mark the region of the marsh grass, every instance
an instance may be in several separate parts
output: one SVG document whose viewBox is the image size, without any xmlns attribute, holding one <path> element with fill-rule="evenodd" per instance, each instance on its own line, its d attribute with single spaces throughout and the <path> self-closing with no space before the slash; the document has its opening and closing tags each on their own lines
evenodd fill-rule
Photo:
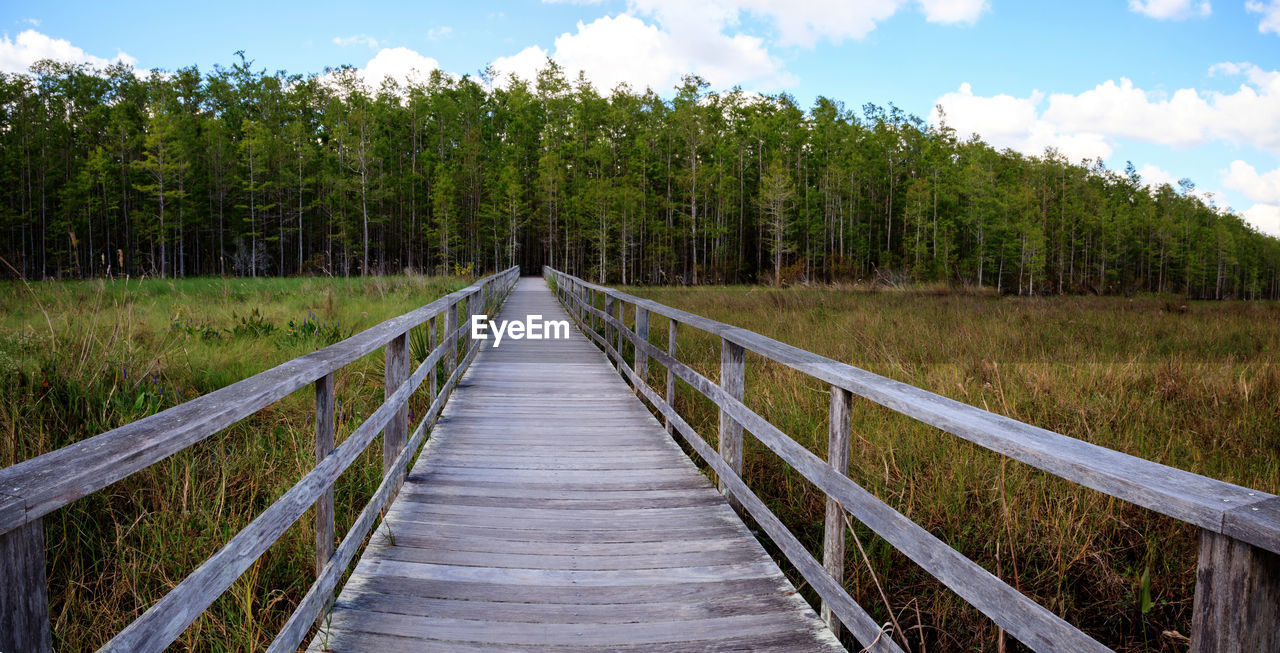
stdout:
<svg viewBox="0 0 1280 653">
<path fill-rule="evenodd" d="M 1273 303 L 1194 302 L 1168 297 L 1106 298 L 1090 297 L 1004 298 L 987 295 L 829 288 L 727 288 L 636 288 L 628 292 L 773 337 L 781 341 L 1026 422 L 1144 458 L 1268 492 L 1280 492 L 1280 305 Z M 1194 588 L 1197 539 L 1194 528 L 1061 480 L 855 397 L 850 475 L 858 483 L 996 575 L 1109 646 L 1122 650 L 1185 650 Z M 988 620 L 855 520 L 854 527 L 912 650 L 997 650 L 1004 635 Z M 748 352 L 746 404 L 825 460 L 829 389 L 820 382 Z M 745 474 L 749 484 L 817 557 L 821 555 L 823 495 L 747 434 Z M 845 585 L 880 623 L 891 620 L 855 543 L 848 541 Z M 719 340 L 684 325 L 679 332 L 679 358 L 712 380 L 719 380 Z M 678 381 L 678 410 L 714 445 L 718 413 L 710 401 Z M 651 342 L 666 347 L 666 319 L 651 317 Z M 663 388 L 666 370 L 651 363 L 650 383 Z M 1019 649 L 1010 637 L 1003 646 Z"/>
<path fill-rule="evenodd" d="M 128 423 L 219 388 L 326 345 L 465 286 L 469 281 L 449 278 L 393 277 L 358 279 L 214 279 L 23 283 L 0 283 L 0 466 L 7 466 Z M 246 420 L 124 480 L 45 517 L 54 645 L 57 650 L 95 650 L 154 603 L 314 466 L 314 396 L 308 386 Z M 265 647 L 314 578 L 312 516 L 301 518 L 174 646 L 188 650 L 257 650 Z M 339 442 L 381 403 L 383 355 L 380 350 L 336 372 L 338 438 Z M 337 533 L 344 533 L 376 488 L 381 472 L 381 443 L 375 441 L 340 480 L 335 489 Z M 410 403 L 414 415 L 421 415 L 428 404 L 422 391 Z"/>
</svg>

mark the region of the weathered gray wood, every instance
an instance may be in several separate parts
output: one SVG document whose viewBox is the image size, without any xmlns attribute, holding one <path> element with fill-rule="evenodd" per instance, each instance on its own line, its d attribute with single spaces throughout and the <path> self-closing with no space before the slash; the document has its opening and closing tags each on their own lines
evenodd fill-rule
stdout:
<svg viewBox="0 0 1280 653">
<path fill-rule="evenodd" d="M 1273 552 L 1280 553 L 1280 511 L 1250 510 L 1278 498 L 1270 494 L 1219 481 L 1115 451 L 1020 422 L 808 352 L 756 333 L 583 281 L 592 292 L 600 292 L 737 343 L 751 351 L 996 452 L 1084 486 L 1215 532 L 1222 532 Z"/>
<path fill-rule="evenodd" d="M 604 336 L 607 341 L 612 343 L 615 338 L 615 328 L 611 322 L 605 320 L 604 325 Z M 604 300 L 605 304 L 604 310 L 606 315 L 613 316 L 615 311 L 615 301 L 612 296 L 606 295 Z M 618 357 L 615 353 L 609 356 L 616 366 L 618 363 Z"/>
<path fill-rule="evenodd" d="M 335 434 L 335 397 L 334 378 L 332 373 L 326 375 L 315 383 L 315 421 L 316 425 L 315 456 L 317 464 L 322 461 L 334 450 Z M 332 484 L 330 484 L 315 505 L 316 574 L 320 575 L 334 552 L 334 493 Z"/>
<path fill-rule="evenodd" d="M 361 512 L 307 593 L 299 603 L 271 644 L 269 651 L 279 653 L 296 650 L 313 622 L 323 627 L 326 614 L 334 588 L 356 554 L 372 526 L 376 517 L 381 514 L 392 496 L 395 480 L 401 478 L 413 455 L 426 436 L 428 425 L 433 423 L 448 397 L 448 390 L 457 384 L 480 348 L 473 347 L 445 383 L 445 391 L 437 395 L 395 463 L 394 474 L 385 476 L 369 502 Z M 442 342 L 420 366 L 419 371 L 432 370 L 446 351 Z"/>
<path fill-rule="evenodd" d="M 0 651 L 21 651 L 44 652 L 51 651 L 51 640 L 43 526 L 43 520 L 37 519 L 6 533 L 0 534 Z"/>
<path fill-rule="evenodd" d="M 169 645 L 321 496 L 363 451 L 405 403 L 443 352 L 439 351 L 430 355 L 406 381 L 328 456 L 186 578 L 104 646 L 104 650 L 159 650 Z M 388 487 L 394 485 L 395 477 L 389 477 Z"/>
<path fill-rule="evenodd" d="M 7 532 L 163 459 L 231 425 L 326 375 L 384 346 L 390 338 L 438 314 L 468 291 L 464 290 L 444 296 L 420 308 L 384 322 L 343 341 L 291 361 L 188 402 L 102 434 L 0 470 L 0 533 Z M 487 279 L 509 279 L 519 271 L 513 268 Z"/>
<path fill-rule="evenodd" d="M 649 338 L 648 310 L 637 306 L 635 314 L 635 324 L 637 336 L 648 343 Z M 636 371 L 639 378 L 646 383 L 648 382 L 648 360 L 647 355 L 642 348 L 635 348 L 634 353 L 633 366 Z"/>
<path fill-rule="evenodd" d="M 452 374 L 457 367 L 457 347 L 456 340 L 454 336 L 455 331 L 460 328 L 458 322 L 458 307 L 455 302 L 444 311 L 444 329 L 442 335 L 442 344 L 447 345 L 446 354 L 444 358 L 445 374 Z"/>
<path fill-rule="evenodd" d="M 841 474 L 727 393 L 722 387 L 649 345 L 651 357 L 663 364 L 669 364 L 683 380 L 714 402 L 793 468 L 875 532 L 1023 643 L 1035 650 L 1051 650 L 1066 643 L 1078 650 L 1109 650 L 1088 636 L 1006 584 Z"/>
<path fill-rule="evenodd" d="M 1244 653 L 1258 651 L 1280 651 L 1280 555 L 1202 528 L 1201 533 L 1191 632 L 1191 650 L 1195 653 Z"/>
<path fill-rule="evenodd" d="M 385 393 L 388 397 L 399 388 L 408 374 L 409 362 L 408 335 L 404 332 L 388 342 L 385 349 L 384 382 Z M 396 410 L 384 430 L 383 437 L 383 473 L 385 477 L 393 472 L 394 463 L 406 443 L 408 428 L 408 402 Z"/>
<path fill-rule="evenodd" d="M 677 346 L 678 340 L 678 323 L 675 319 L 670 319 L 668 329 L 667 353 L 673 360 L 678 358 Z M 675 407 L 675 386 L 676 377 L 674 371 L 667 367 L 666 373 L 665 398 L 667 405 Z M 668 434 L 674 434 L 674 430 L 668 419 L 664 415 L 664 424 L 667 430 Z"/>
<path fill-rule="evenodd" d="M 603 357 L 576 330 L 568 341 L 503 341 L 501 348 L 484 347 L 440 417 L 426 447 L 342 591 L 331 622 L 311 645 L 335 642 L 341 650 L 349 633 L 373 630 L 425 642 L 473 637 L 508 649 L 556 642 L 575 625 L 598 625 L 586 641 L 635 646 L 661 639 L 694 643 L 684 651 L 728 641 L 739 647 L 839 651 L 838 644 L 723 500 L 612 368 L 602 363 L 611 358 L 635 378 L 615 349 Z M 523 280 L 496 319 L 520 319 L 535 312 L 554 320 L 559 309 L 544 284 Z M 605 324 L 619 333 L 616 311 Z M 575 617 L 571 605 L 587 605 Z M 476 600 L 495 603 L 486 611 Z"/>
<path fill-rule="evenodd" d="M 428 341 L 428 348 L 433 351 L 437 348 L 437 331 L 440 325 L 438 318 L 434 317 L 426 325 Z M 429 375 L 430 387 L 429 386 L 430 396 L 433 401 L 438 394 L 438 375 L 434 369 Z"/>
<path fill-rule="evenodd" d="M 832 385 L 830 392 L 828 443 L 828 464 L 839 473 L 848 474 L 852 396 L 847 390 Z M 828 496 L 826 500 L 824 526 L 823 565 L 827 572 L 839 583 L 843 584 L 845 549 L 845 514 L 838 501 Z M 840 635 L 840 622 L 824 600 L 821 610 L 822 617 L 834 634 Z"/>
<path fill-rule="evenodd" d="M 745 359 L 743 347 L 723 338 L 721 344 L 720 371 L 720 383 L 725 392 L 739 400 L 744 399 L 745 383 Z M 719 413 L 719 431 L 718 450 L 720 455 L 737 476 L 741 476 L 743 467 L 743 436 L 742 425 L 734 420 L 727 412 L 722 409 Z M 724 494 L 732 507 L 740 508 L 739 504 L 722 481 L 717 485 Z"/>
</svg>

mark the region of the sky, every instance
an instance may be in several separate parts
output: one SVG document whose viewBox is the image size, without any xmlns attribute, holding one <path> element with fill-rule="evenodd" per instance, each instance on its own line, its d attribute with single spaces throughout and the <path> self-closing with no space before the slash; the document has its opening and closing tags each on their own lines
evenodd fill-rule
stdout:
<svg viewBox="0 0 1280 653">
<path fill-rule="evenodd" d="M 867 103 L 896 106 L 936 124 L 943 119 L 962 136 L 977 133 L 991 144 L 1039 156 L 1052 146 L 1073 160 L 1098 157 L 1117 170 L 1132 161 L 1147 184 L 1173 183 L 1189 177 L 1204 197 L 1235 211 L 1264 232 L 1280 235 L 1280 0 L 1133 0 L 1057 2 L 998 0 L 528 0 L 517 2 L 317 2 L 122 3 L 7 0 L 0 8 L 0 72 L 22 72 L 42 57 L 102 64 L 121 59 L 144 71 L 232 64 L 239 49 L 260 68 L 310 74 L 347 63 L 358 68 L 374 88 L 387 75 L 401 80 L 439 68 L 449 73 L 477 75 L 491 65 L 501 74 L 530 78 L 550 56 L 575 76 L 580 69 L 603 92 L 622 81 L 669 96 L 683 74 L 698 73 L 718 91 L 737 86 L 760 93 L 788 93 L 806 108 L 822 95 L 856 109 Z"/>
</svg>

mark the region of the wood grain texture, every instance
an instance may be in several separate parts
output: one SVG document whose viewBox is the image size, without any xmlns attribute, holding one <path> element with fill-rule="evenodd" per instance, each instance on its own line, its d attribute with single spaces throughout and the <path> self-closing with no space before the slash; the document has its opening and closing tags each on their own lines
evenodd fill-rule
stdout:
<svg viewBox="0 0 1280 653">
<path fill-rule="evenodd" d="M 43 527 L 43 520 L 38 519 L 6 533 L 0 535 L 0 651 L 30 651 L 34 653 L 51 651 L 51 641 Z"/>
<path fill-rule="evenodd" d="M 673 650 L 714 650 L 722 640 L 741 648 L 811 651 L 843 650 L 734 513 L 602 355 L 575 329 L 568 340 L 506 341 L 496 350 L 485 340 L 441 415 L 426 447 L 338 597 L 326 627 L 311 640 L 312 650 L 363 650 L 383 636 L 421 645 L 418 650 L 455 647 L 669 647 Z M 569 316 L 556 303 L 557 294 L 572 302 L 578 297 L 571 284 L 556 285 L 566 292 L 551 294 L 542 280 L 523 278 L 495 319 L 521 320 L 531 313 L 558 320 Z M 615 314 L 609 323 L 617 335 L 620 324 Z"/>
<path fill-rule="evenodd" d="M 327 374 L 315 383 L 315 420 L 316 426 L 315 457 L 318 464 L 334 450 L 335 426 L 335 391 L 333 374 Z M 331 483 L 315 505 L 316 574 L 320 575 L 334 552 L 334 491 Z"/>
<path fill-rule="evenodd" d="M 852 395 L 846 390 L 832 385 L 830 392 L 828 443 L 828 464 L 838 472 L 847 475 L 849 460 Z M 836 500 L 828 496 L 826 500 L 824 523 L 823 565 L 829 575 L 841 582 L 844 578 L 845 532 L 844 510 Z M 821 609 L 822 617 L 831 629 L 838 634 L 840 626 L 838 618 L 824 602 Z"/>
<path fill-rule="evenodd" d="M 725 392 L 739 400 L 744 399 L 745 383 L 745 353 L 742 347 L 726 339 L 722 339 L 720 359 L 720 383 Z M 726 411 L 720 410 L 719 417 L 718 453 L 735 473 L 741 477 L 743 466 L 743 434 L 742 425 L 736 421 Z M 717 485 L 732 507 L 739 508 L 740 504 L 726 488 L 722 480 Z"/>
<path fill-rule="evenodd" d="M 708 398 L 756 436 L 758 440 L 855 517 L 1019 640 L 1034 650 L 1057 650 L 1062 647 L 1083 651 L 1104 651 L 1108 649 L 1016 590 L 859 486 L 755 413 L 719 385 L 649 344 L 633 340 L 634 345 L 648 349 L 652 358 L 670 369 L 697 391 Z M 726 462 L 717 455 L 709 457 L 699 449 L 699 454 L 720 474 L 727 475 L 720 466 Z M 671 415 L 676 425 L 688 425 L 667 407 L 650 400 L 658 410 Z M 603 348 L 609 348 L 608 342 L 596 339 Z"/>
<path fill-rule="evenodd" d="M 1196 653 L 1243 653 L 1257 651 L 1280 651 L 1280 556 L 1233 538 L 1202 529 L 1194 601 L 1190 650 Z"/>
<path fill-rule="evenodd" d="M 471 291 L 466 289 L 449 294 L 413 311 L 388 320 L 347 339 L 159 413 L 77 443 L 0 470 L 0 533 L 7 532 L 84 496 L 101 489 L 190 446 L 381 347 L 392 337 L 437 315 Z M 514 268 L 480 280 L 469 289 L 487 283 L 509 282 L 519 270 Z"/>
<path fill-rule="evenodd" d="M 615 290 L 579 280 L 585 288 L 635 304 L 649 311 L 737 343 L 748 350 L 983 447 L 1078 484 L 1215 532 L 1225 533 L 1266 550 L 1280 553 L 1280 510 L 1250 509 L 1274 504 L 1276 496 L 1156 463 L 1004 417 L 786 344 L 765 336 Z"/>
<path fill-rule="evenodd" d="M 385 348 L 384 379 L 384 391 L 386 396 L 393 394 L 400 386 L 408 375 L 409 362 L 408 333 L 402 333 L 388 341 Z M 408 429 L 408 407 L 407 402 L 395 411 L 384 430 L 382 443 L 383 473 L 385 477 L 392 473 L 395 461 L 406 444 Z"/>
</svg>

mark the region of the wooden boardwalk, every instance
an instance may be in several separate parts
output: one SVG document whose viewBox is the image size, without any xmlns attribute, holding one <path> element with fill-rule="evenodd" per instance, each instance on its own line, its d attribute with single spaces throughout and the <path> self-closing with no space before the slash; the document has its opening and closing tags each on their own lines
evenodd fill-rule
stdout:
<svg viewBox="0 0 1280 653">
<path fill-rule="evenodd" d="M 310 650 L 443 651 L 539 648 L 670 650 L 844 650 L 704 475 L 697 469 L 596 348 L 573 327 L 568 340 L 504 340 L 497 349 L 487 342 L 448 403 L 422 454 L 338 598 L 327 623 L 312 642 Z M 501 311 L 499 319 L 522 320 L 530 314 L 570 321 L 542 279 L 522 278 Z"/>
</svg>

